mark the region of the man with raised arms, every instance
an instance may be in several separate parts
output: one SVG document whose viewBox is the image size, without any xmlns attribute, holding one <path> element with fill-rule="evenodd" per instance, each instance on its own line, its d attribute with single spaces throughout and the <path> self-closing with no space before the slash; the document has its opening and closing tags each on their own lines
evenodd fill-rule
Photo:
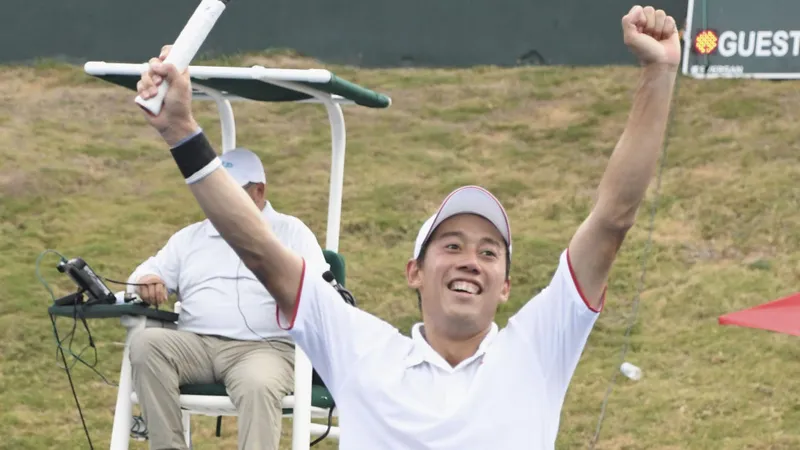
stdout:
<svg viewBox="0 0 800 450">
<path fill-rule="evenodd" d="M 651 181 L 663 142 L 680 58 L 680 46 L 675 21 L 663 11 L 635 5 L 622 19 L 623 40 L 642 65 L 627 125 L 612 154 L 599 186 L 595 206 L 562 252 L 549 285 L 532 297 L 500 330 L 494 322 L 497 306 L 509 299 L 512 238 L 508 218 L 500 202 L 489 192 L 475 185 L 454 190 L 421 228 L 406 268 L 407 284 L 419 293 L 423 319 L 407 337 L 385 321 L 343 302 L 336 290 L 317 273 L 309 272 L 304 260 L 279 242 L 246 194 L 219 165 L 219 159 L 192 116 L 189 77 L 162 63 L 170 47 L 151 60 L 151 70 L 143 75 L 137 91 L 144 98 L 152 97 L 163 78 L 171 84 L 160 115 L 145 114 L 148 121 L 163 137 L 197 201 L 214 226 L 275 298 L 282 324 L 308 356 L 336 400 L 340 415 L 340 449 L 552 449 L 555 445 L 563 401 L 572 375 L 603 303 L 609 272 Z"/>
</svg>

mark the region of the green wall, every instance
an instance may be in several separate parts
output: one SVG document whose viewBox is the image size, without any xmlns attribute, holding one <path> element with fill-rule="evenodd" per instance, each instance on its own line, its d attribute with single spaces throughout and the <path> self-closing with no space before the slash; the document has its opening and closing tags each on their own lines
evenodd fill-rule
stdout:
<svg viewBox="0 0 800 450">
<path fill-rule="evenodd" d="M 514 65 L 522 61 L 529 63 L 578 65 L 625 64 L 633 62 L 621 40 L 619 21 L 631 6 L 632 1 L 610 0 L 392 0 L 233 0 L 204 45 L 200 52 L 213 54 L 281 48 L 289 48 L 327 62 L 353 64 L 367 67 L 424 66 Z M 0 18 L 0 63 L 23 62 L 42 57 L 55 58 L 80 63 L 89 60 L 140 62 L 157 53 L 162 44 L 172 42 L 197 5 L 197 0 L 141 0 L 125 2 L 117 0 L 26 0 L 15 2 Z M 686 14 L 686 0 L 654 0 L 651 4 L 665 9 L 682 24 Z"/>
</svg>

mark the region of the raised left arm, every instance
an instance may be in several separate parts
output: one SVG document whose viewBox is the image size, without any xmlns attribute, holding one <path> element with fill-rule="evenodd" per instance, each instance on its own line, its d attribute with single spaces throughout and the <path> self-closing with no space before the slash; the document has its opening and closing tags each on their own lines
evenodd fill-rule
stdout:
<svg viewBox="0 0 800 450">
<path fill-rule="evenodd" d="M 637 212 L 652 178 L 664 140 L 680 57 L 680 46 L 675 21 L 661 10 L 657 11 L 650 7 L 635 6 L 622 20 L 625 42 L 642 63 L 642 69 L 631 110 L 625 129 L 612 154 L 599 186 L 597 201 L 590 214 L 580 226 L 569 244 L 570 267 L 584 297 L 591 307 L 598 310 L 602 304 L 605 288 L 612 265 L 628 231 L 634 224 Z"/>
</svg>

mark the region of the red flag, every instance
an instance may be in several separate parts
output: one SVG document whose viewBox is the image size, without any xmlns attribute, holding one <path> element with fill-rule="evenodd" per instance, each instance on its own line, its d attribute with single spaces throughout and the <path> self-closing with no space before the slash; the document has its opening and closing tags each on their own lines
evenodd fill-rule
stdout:
<svg viewBox="0 0 800 450">
<path fill-rule="evenodd" d="M 800 336 L 800 292 L 790 296 L 750 308 L 720 316 L 719 325 L 731 325 L 761 329 L 798 336 Z"/>
</svg>

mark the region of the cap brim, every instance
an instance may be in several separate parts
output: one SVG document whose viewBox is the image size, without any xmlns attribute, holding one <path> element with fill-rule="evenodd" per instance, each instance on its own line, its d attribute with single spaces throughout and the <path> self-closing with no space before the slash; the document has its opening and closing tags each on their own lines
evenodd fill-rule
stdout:
<svg viewBox="0 0 800 450">
<path fill-rule="evenodd" d="M 512 246 L 510 225 L 507 214 L 500 201 L 488 191 L 478 186 L 465 186 L 454 191 L 444 200 L 437 213 L 425 223 L 424 238 L 418 241 L 415 250 L 415 258 L 419 256 L 420 247 L 429 240 L 434 230 L 443 222 L 449 218 L 459 214 L 473 214 L 483 217 L 491 222 L 498 230 L 508 246 L 509 254 Z"/>
</svg>

